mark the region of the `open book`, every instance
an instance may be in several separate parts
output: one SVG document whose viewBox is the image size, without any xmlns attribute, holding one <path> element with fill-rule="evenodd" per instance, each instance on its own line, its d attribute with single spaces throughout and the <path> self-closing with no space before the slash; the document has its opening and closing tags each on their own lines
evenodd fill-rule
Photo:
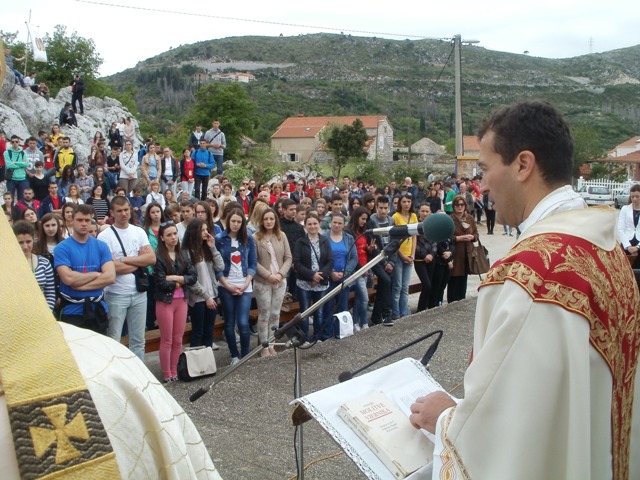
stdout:
<svg viewBox="0 0 640 480">
<path fill-rule="evenodd" d="M 398 478 L 344 420 L 339 416 L 338 411 L 342 405 L 372 393 L 381 391 L 396 404 L 407 418 L 410 414 L 410 407 L 416 398 L 443 389 L 417 360 L 407 358 L 367 374 L 302 397 L 293 401 L 296 406 L 293 414 L 294 420 L 308 414 L 317 421 L 337 442 L 368 478 L 378 480 L 389 480 Z M 406 478 L 413 479 L 431 479 L 431 460 L 433 444 L 429 442 L 429 448 L 424 459 L 424 465 Z M 423 435 L 433 441 L 434 437 L 424 430 L 415 430 L 416 434 Z"/>
</svg>

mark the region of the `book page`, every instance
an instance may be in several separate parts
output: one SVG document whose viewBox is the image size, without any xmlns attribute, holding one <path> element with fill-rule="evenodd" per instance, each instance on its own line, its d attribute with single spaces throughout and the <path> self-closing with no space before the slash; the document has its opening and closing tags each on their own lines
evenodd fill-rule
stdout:
<svg viewBox="0 0 640 480">
<path fill-rule="evenodd" d="M 337 410 L 342 404 L 375 391 L 384 391 L 408 415 L 410 406 L 417 397 L 439 390 L 444 390 L 431 376 L 427 370 L 417 360 L 406 358 L 397 362 L 353 379 L 304 396 L 293 401 L 292 404 L 300 404 L 337 442 L 368 478 L 374 480 L 395 480 L 391 473 L 370 449 L 337 414 Z M 411 480 L 431 478 L 429 464 L 407 478 Z"/>
<path fill-rule="evenodd" d="M 391 391 L 387 392 L 390 397 L 398 406 L 403 413 L 408 417 L 411 415 L 410 407 L 418 397 L 424 396 L 437 390 L 431 388 L 431 385 L 427 384 L 423 381 L 411 381 Z M 435 436 L 429 432 L 423 429 L 419 430 L 433 443 L 435 444 Z"/>
</svg>

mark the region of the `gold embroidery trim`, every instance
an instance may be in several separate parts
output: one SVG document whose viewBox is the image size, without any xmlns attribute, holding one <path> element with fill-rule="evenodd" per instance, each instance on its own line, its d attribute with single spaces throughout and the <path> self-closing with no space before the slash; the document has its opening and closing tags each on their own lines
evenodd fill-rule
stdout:
<svg viewBox="0 0 640 480">
<path fill-rule="evenodd" d="M 634 392 L 634 380 L 640 346 L 640 322 L 635 318 L 640 309 L 640 297 L 636 288 L 615 288 L 621 285 L 637 285 L 629 268 L 620 268 L 628 264 L 621 250 L 606 251 L 582 239 L 574 237 L 549 234 L 535 236 L 518 243 L 503 261 L 498 263 L 489 271 L 480 287 L 501 284 L 508 280 L 515 282 L 528 292 L 534 302 L 552 303 L 584 317 L 590 324 L 590 343 L 600 354 L 609 367 L 613 382 L 611 404 L 613 473 L 615 479 L 627 479 L 629 474 L 631 415 Z M 520 256 L 535 264 L 536 255 L 550 277 L 557 278 L 563 275 L 575 276 L 576 286 L 583 280 L 591 290 L 592 296 L 568 284 L 541 277 L 535 269 L 519 260 Z M 611 325 L 604 319 L 616 319 L 616 325 Z M 552 266 L 553 257 L 563 260 Z"/>
</svg>

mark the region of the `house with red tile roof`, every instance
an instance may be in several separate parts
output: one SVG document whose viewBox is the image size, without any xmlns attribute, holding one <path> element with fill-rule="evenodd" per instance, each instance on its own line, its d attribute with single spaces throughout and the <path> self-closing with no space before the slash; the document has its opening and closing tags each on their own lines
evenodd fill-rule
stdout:
<svg viewBox="0 0 640 480">
<path fill-rule="evenodd" d="M 627 170 L 627 178 L 632 179 L 635 181 L 640 181 L 640 136 L 635 136 L 618 145 L 611 150 L 607 157 L 598 159 L 594 162 L 605 163 L 612 163 L 625 165 Z"/>
<path fill-rule="evenodd" d="M 367 153 L 367 160 L 377 160 L 381 162 L 391 162 L 393 153 L 393 129 L 386 116 L 338 116 L 306 117 L 301 115 L 294 117 L 289 117 L 280 125 L 271 137 L 271 148 L 280 155 L 283 161 L 290 161 L 308 163 L 325 163 L 331 160 L 331 153 L 324 149 L 322 138 L 323 134 L 335 125 L 351 125 L 356 118 L 361 120 L 369 138 L 365 146 Z"/>
</svg>

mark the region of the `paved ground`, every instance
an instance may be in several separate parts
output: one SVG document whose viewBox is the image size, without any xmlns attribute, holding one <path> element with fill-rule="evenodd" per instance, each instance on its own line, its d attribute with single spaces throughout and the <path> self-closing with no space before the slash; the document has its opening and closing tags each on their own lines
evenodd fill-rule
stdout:
<svg viewBox="0 0 640 480">
<path fill-rule="evenodd" d="M 189 395 L 212 380 L 188 383 L 177 382 L 168 385 L 168 389 L 185 409 L 198 428 L 221 475 L 226 479 L 284 479 L 295 475 L 296 470 L 289 402 L 293 399 L 293 350 L 285 350 L 276 357 L 252 359 L 193 404 L 188 401 Z M 444 335 L 438 351 L 431 362 L 431 373 L 446 389 L 451 390 L 461 382 L 469 357 L 472 340 L 472 329 L 479 278 L 469 278 L 468 298 L 463 301 L 401 319 L 394 327 L 375 327 L 347 339 L 324 342 L 302 353 L 302 393 L 309 393 L 335 384 L 340 373 L 366 364 L 381 355 L 432 330 L 443 329 Z M 304 464 L 333 455 L 337 456 L 313 464 L 306 470 L 305 477 L 309 479 L 364 478 L 353 462 L 342 453 L 338 445 L 313 421 L 304 425 Z M 484 227 L 480 227 L 482 241 L 489 250 L 492 261 L 504 255 L 515 241 L 514 237 L 503 236 L 497 228 L 498 235 L 488 236 Z M 421 343 L 378 365 L 382 366 L 405 357 L 422 358 L 429 344 Z M 222 347 L 215 355 L 221 372 L 230 362 L 228 350 Z M 157 353 L 147 355 L 146 361 L 152 372 L 161 378 Z M 413 294 L 410 303 L 414 308 L 418 297 Z M 463 396 L 460 386 L 453 394 Z"/>
</svg>

